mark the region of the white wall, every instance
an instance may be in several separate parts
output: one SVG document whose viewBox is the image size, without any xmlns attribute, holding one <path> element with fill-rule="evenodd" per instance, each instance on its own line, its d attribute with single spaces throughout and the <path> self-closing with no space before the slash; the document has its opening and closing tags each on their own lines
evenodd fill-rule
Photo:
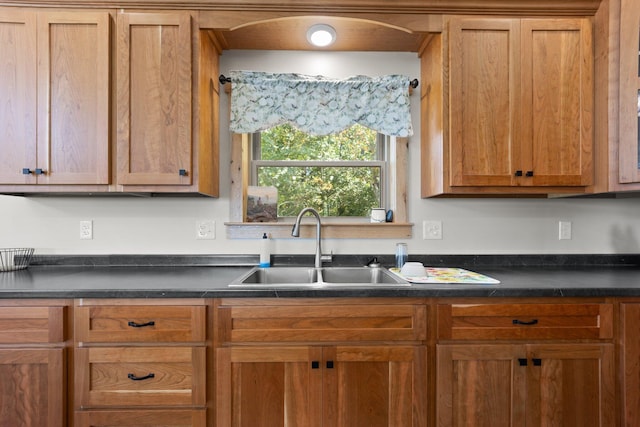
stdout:
<svg viewBox="0 0 640 427">
<path fill-rule="evenodd" d="M 22 197 L 0 196 L 0 247 L 34 247 L 39 254 L 173 254 L 258 253 L 257 240 L 227 240 L 224 224 L 229 214 L 229 133 L 221 132 L 221 197 L 217 199 L 196 198 L 80 197 Z M 409 219 L 415 223 L 413 239 L 408 241 L 410 253 L 437 254 L 570 253 L 623 253 L 638 252 L 640 245 L 640 198 L 598 199 L 420 199 L 419 176 L 419 96 L 414 93 L 412 111 L 415 134 L 410 142 L 409 189 Z M 339 77 L 361 74 L 367 75 L 404 74 L 411 78 L 419 78 L 419 60 L 414 53 L 358 53 L 227 51 L 221 56 L 221 72 L 226 75 L 233 69 L 279 72 L 294 72 Z M 325 251 L 337 253 L 389 254 L 394 252 L 395 239 L 367 240 L 329 240 L 323 242 Z M 274 253 L 313 253 L 313 242 L 307 239 L 282 239 L 274 241 Z M 443 224 L 443 240 L 422 240 L 422 223 L 424 219 L 441 220 Z M 216 223 L 214 240 L 195 240 L 195 222 L 201 219 L 213 219 Z M 79 240 L 79 224 L 80 220 L 94 220 L 94 240 Z M 573 239 L 558 240 L 558 220 L 572 221 Z M 227 124 L 228 98 L 222 93 L 222 129 Z"/>
</svg>

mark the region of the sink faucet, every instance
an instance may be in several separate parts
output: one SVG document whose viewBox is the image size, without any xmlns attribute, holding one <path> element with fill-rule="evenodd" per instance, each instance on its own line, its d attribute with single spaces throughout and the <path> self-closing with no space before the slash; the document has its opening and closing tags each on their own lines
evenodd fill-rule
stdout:
<svg viewBox="0 0 640 427">
<path fill-rule="evenodd" d="M 315 264 L 315 268 L 321 268 L 322 264 L 323 258 L 326 258 L 322 255 L 321 244 L 321 218 L 319 214 L 314 208 L 306 207 L 301 210 L 296 219 L 291 233 L 293 237 L 300 237 L 300 225 L 302 217 L 305 213 L 309 212 L 315 216 L 317 225 L 316 226 L 316 243 Z M 330 261 L 330 255 L 328 260 Z"/>
</svg>

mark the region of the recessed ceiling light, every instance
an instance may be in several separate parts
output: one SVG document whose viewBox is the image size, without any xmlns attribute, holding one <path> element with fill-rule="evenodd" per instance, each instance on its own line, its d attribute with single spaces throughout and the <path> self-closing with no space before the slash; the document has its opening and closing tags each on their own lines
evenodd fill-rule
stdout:
<svg viewBox="0 0 640 427">
<path fill-rule="evenodd" d="M 324 24 L 317 24 L 310 27 L 307 32 L 307 40 L 313 45 L 319 47 L 325 47 L 330 45 L 334 43 L 336 39 L 336 32 L 334 28 L 328 25 Z"/>
</svg>

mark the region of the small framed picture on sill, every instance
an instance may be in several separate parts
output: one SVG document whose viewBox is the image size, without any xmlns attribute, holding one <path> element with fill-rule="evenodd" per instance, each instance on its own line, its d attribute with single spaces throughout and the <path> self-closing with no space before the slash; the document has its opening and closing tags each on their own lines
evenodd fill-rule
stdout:
<svg viewBox="0 0 640 427">
<path fill-rule="evenodd" d="M 248 186 L 247 193 L 246 216 L 246 222 L 277 222 L 277 214 L 278 192 L 277 188 L 272 186 Z"/>
</svg>

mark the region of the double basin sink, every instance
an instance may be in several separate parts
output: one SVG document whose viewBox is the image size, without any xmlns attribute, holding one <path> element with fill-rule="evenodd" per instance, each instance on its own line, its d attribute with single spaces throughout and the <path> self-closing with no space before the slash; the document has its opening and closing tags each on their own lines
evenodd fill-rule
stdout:
<svg viewBox="0 0 640 427">
<path fill-rule="evenodd" d="M 410 286 L 412 285 L 383 267 L 324 267 L 320 268 L 308 267 L 274 267 L 266 268 L 254 267 L 249 272 L 237 279 L 229 285 L 230 287 L 253 288 L 276 287 L 316 287 L 320 288 L 329 287 L 338 287 L 399 286 Z"/>
</svg>

